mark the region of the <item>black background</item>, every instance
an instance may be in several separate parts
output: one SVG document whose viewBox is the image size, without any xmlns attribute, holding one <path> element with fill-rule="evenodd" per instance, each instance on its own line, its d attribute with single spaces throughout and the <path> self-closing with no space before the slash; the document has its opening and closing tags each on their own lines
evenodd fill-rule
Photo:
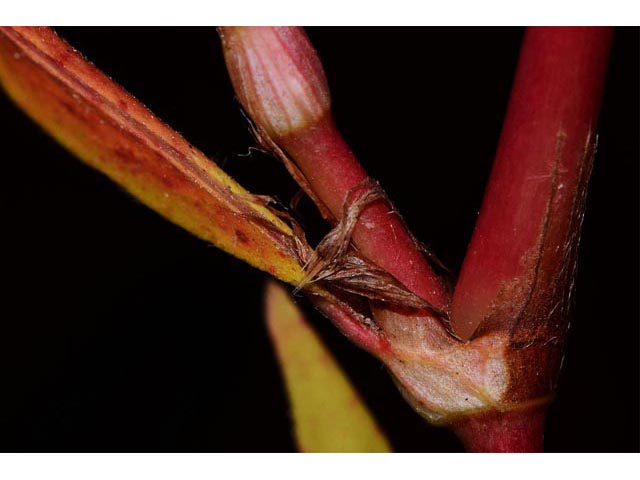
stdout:
<svg viewBox="0 0 640 480">
<path fill-rule="evenodd" d="M 20 451 L 293 451 L 286 397 L 261 316 L 261 296 L 266 275 L 209 246 L 167 222 L 64 151 L 0 94 L 2 165 L 0 256 L 2 263 L 0 358 L 0 450 Z M 418 238 L 428 243 L 455 272 L 459 268 L 473 227 L 501 127 L 523 30 L 478 28 L 465 29 L 313 28 L 308 31 L 325 65 L 333 93 L 335 117 L 345 136 L 372 176 L 379 179 Z M 600 126 L 600 139 L 583 232 L 577 284 L 577 304 L 558 396 L 547 419 L 546 448 L 550 451 L 638 451 L 638 364 L 638 102 L 638 29 L 620 29 L 616 33 Z M 285 204 L 297 189 L 278 162 L 261 154 L 245 155 L 253 143 L 232 93 L 214 29 L 59 28 L 57 32 L 253 192 L 275 195 Z M 426 425 L 403 401 L 379 362 L 352 346 L 315 312 L 309 315 L 360 390 L 398 451 L 461 451 L 452 433 Z M 326 229 L 307 201 L 299 215 L 315 241 Z"/>
</svg>

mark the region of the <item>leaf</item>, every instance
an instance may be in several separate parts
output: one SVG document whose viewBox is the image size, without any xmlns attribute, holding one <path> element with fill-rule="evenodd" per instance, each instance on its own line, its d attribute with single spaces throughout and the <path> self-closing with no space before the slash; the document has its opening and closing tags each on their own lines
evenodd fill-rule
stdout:
<svg viewBox="0 0 640 480">
<path fill-rule="evenodd" d="M 292 410 L 297 443 L 300 451 L 307 452 L 390 452 L 391 447 L 362 400 L 336 361 L 282 287 L 270 280 L 265 291 L 265 310 L 267 324 L 285 380 Z"/>
<path fill-rule="evenodd" d="M 87 61 L 50 29 L 29 27 L 1 27 L 0 32 L 0 82 L 12 99 L 49 134 L 85 162 L 108 176 L 149 207 L 192 233 L 258 268 L 266 271 L 286 282 L 297 284 L 303 279 L 303 273 L 297 253 L 302 246 L 291 228 L 268 208 L 264 198 L 253 195 L 245 190 L 181 136 L 160 121 L 139 102 Z M 33 161 L 36 176 L 38 163 Z"/>
</svg>

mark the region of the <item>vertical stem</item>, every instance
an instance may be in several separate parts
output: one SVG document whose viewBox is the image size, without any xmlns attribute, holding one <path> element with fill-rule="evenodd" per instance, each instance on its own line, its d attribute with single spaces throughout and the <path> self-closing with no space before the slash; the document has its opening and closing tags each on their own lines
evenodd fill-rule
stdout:
<svg viewBox="0 0 640 480">
<path fill-rule="evenodd" d="M 581 215 L 580 200 L 586 187 L 608 57 L 612 28 L 560 27 L 528 28 L 520 55 L 520 60 L 496 157 L 479 216 L 455 292 L 452 307 L 452 326 L 462 338 L 469 338 L 484 319 L 491 315 L 495 318 L 500 316 L 496 310 L 517 311 L 531 294 L 534 287 L 540 291 L 555 279 L 561 268 L 566 268 L 568 253 L 577 241 Z M 504 322 L 512 321 L 505 313 Z"/>
<path fill-rule="evenodd" d="M 537 407 L 529 409 L 517 410 L 506 412 L 488 412 L 468 416 L 453 425 L 452 428 L 464 445 L 467 451 L 479 453 L 517 453 L 534 453 L 543 451 L 545 407 Z"/>
</svg>

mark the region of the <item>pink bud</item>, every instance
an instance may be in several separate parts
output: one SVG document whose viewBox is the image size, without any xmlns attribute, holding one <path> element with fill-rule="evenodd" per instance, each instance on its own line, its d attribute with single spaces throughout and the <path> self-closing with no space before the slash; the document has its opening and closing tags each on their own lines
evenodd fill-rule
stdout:
<svg viewBox="0 0 640 480">
<path fill-rule="evenodd" d="M 220 31 L 228 70 L 233 84 L 240 101 L 256 124 L 273 137 L 279 138 L 318 121 L 328 112 L 330 105 L 330 95 L 325 75 L 319 59 L 302 28 L 296 27 L 222 27 Z"/>
</svg>

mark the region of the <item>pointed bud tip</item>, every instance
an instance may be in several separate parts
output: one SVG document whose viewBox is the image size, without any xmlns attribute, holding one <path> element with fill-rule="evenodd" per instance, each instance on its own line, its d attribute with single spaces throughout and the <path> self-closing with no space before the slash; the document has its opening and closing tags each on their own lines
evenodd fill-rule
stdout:
<svg viewBox="0 0 640 480">
<path fill-rule="evenodd" d="M 330 95 L 324 71 L 316 52 L 302 28 L 296 27 L 223 27 L 218 30 L 222 40 L 226 64 L 238 98 L 255 123 L 275 138 L 284 136 L 317 122 L 328 112 L 330 105 Z"/>
</svg>

